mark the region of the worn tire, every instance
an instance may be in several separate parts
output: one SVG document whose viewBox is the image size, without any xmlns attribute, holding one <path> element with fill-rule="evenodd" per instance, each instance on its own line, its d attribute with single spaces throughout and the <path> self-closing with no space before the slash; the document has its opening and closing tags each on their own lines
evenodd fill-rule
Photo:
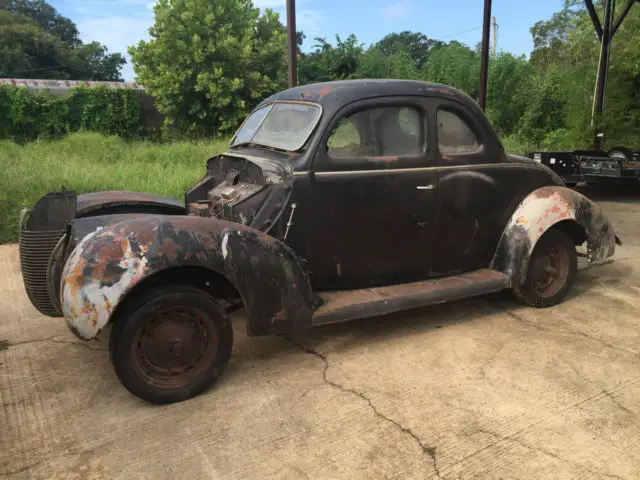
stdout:
<svg viewBox="0 0 640 480">
<path fill-rule="evenodd" d="M 110 356 L 116 375 L 124 386 L 134 395 L 150 403 L 165 404 L 183 401 L 196 396 L 212 385 L 224 371 L 230 359 L 233 342 L 233 332 L 230 320 L 216 301 L 205 292 L 192 286 L 178 285 L 152 289 L 129 301 L 115 320 L 110 336 Z M 185 365 L 188 361 L 195 362 L 193 366 Z"/>
<path fill-rule="evenodd" d="M 577 273 L 577 254 L 574 243 L 568 235 L 557 229 L 552 228 L 543 235 L 538 241 L 532 253 L 529 265 L 529 270 L 524 284 L 513 288 L 513 292 L 518 299 L 527 304 L 539 308 L 544 308 L 553 306 L 562 302 L 569 292 L 575 280 Z M 566 271 L 562 278 L 558 280 L 559 284 L 547 295 L 538 291 L 534 284 L 536 279 L 533 271 L 537 262 L 545 252 L 551 247 L 564 251 L 561 255 L 566 256 L 563 261 Z"/>
</svg>

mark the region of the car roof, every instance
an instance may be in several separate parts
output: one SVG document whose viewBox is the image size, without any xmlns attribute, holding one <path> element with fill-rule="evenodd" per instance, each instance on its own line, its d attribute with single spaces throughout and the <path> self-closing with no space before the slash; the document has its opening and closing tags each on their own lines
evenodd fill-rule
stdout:
<svg viewBox="0 0 640 480">
<path fill-rule="evenodd" d="M 359 80 L 346 80 L 323 82 L 299 86 L 281 91 L 262 101 L 258 107 L 277 101 L 307 101 L 320 104 L 326 112 L 335 112 L 345 105 L 353 102 L 370 98 L 389 96 L 435 96 L 453 99 L 472 109 L 475 113 L 479 111 L 479 106 L 473 99 L 461 91 L 450 86 L 441 84 L 410 80 L 382 79 L 363 79 Z"/>
</svg>

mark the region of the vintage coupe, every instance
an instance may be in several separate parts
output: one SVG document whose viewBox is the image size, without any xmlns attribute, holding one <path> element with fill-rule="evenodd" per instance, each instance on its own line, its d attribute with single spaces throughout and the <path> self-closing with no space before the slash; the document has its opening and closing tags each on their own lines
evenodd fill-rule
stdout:
<svg viewBox="0 0 640 480">
<path fill-rule="evenodd" d="M 25 286 L 32 304 L 45 315 L 62 316 L 78 337 L 89 341 L 111 322 L 110 355 L 118 378 L 130 392 L 154 404 L 181 401 L 201 393 L 221 375 L 231 356 L 233 337 L 227 307 L 240 304 L 246 310 L 249 335 L 288 334 L 316 325 L 378 315 L 511 288 L 519 299 L 534 307 L 549 307 L 564 300 L 577 274 L 578 245 L 591 263 L 609 260 L 620 241 L 599 207 L 581 194 L 566 188 L 556 173 L 534 161 L 507 154 L 481 109 L 470 97 L 448 86 L 410 81 L 364 80 L 322 83 L 289 89 L 264 100 L 248 117 L 232 139 L 229 150 L 208 160 L 204 177 L 186 192 L 184 203 L 148 194 L 127 192 L 76 193 L 64 190 L 43 196 L 30 211 L 24 210 L 20 222 L 20 257 Z"/>
</svg>

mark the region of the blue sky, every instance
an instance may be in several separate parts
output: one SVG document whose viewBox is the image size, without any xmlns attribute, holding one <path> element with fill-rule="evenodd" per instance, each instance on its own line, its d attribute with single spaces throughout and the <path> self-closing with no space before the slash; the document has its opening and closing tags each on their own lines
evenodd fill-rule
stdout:
<svg viewBox="0 0 640 480">
<path fill-rule="evenodd" d="M 303 49 L 312 47 L 314 37 L 325 37 L 332 42 L 337 33 L 343 38 L 352 32 L 365 44 L 373 43 L 388 33 L 409 30 L 423 32 L 429 37 L 448 41 L 456 39 L 473 47 L 481 40 L 481 30 L 483 7 L 483 0 L 460 0 L 445 2 L 438 0 L 392 0 L 388 2 L 381 0 L 296 0 L 298 29 L 305 31 L 307 38 Z M 69 17 L 77 24 L 83 41 L 96 40 L 106 45 L 110 51 L 126 53 L 126 47 L 148 37 L 148 28 L 153 22 L 153 0 L 49 0 L 61 14 Z M 532 44 L 529 28 L 538 20 L 550 18 L 552 14 L 562 8 L 563 0 L 493 0 L 493 15 L 497 17 L 498 31 L 498 49 L 518 54 L 529 54 Z M 253 0 L 257 7 L 272 8 L 281 13 L 283 24 L 286 20 L 285 11 L 285 0 Z M 135 74 L 128 63 L 122 71 L 126 80 L 133 80 Z"/>
</svg>

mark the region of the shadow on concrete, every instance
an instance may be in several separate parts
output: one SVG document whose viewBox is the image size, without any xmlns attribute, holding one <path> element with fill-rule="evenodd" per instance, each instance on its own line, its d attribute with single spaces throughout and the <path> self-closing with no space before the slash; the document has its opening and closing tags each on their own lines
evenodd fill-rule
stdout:
<svg viewBox="0 0 640 480">
<path fill-rule="evenodd" d="M 623 203 L 640 203 L 640 182 L 637 184 L 613 184 L 591 185 L 581 184 L 573 189 L 594 201 L 613 201 Z"/>
</svg>

